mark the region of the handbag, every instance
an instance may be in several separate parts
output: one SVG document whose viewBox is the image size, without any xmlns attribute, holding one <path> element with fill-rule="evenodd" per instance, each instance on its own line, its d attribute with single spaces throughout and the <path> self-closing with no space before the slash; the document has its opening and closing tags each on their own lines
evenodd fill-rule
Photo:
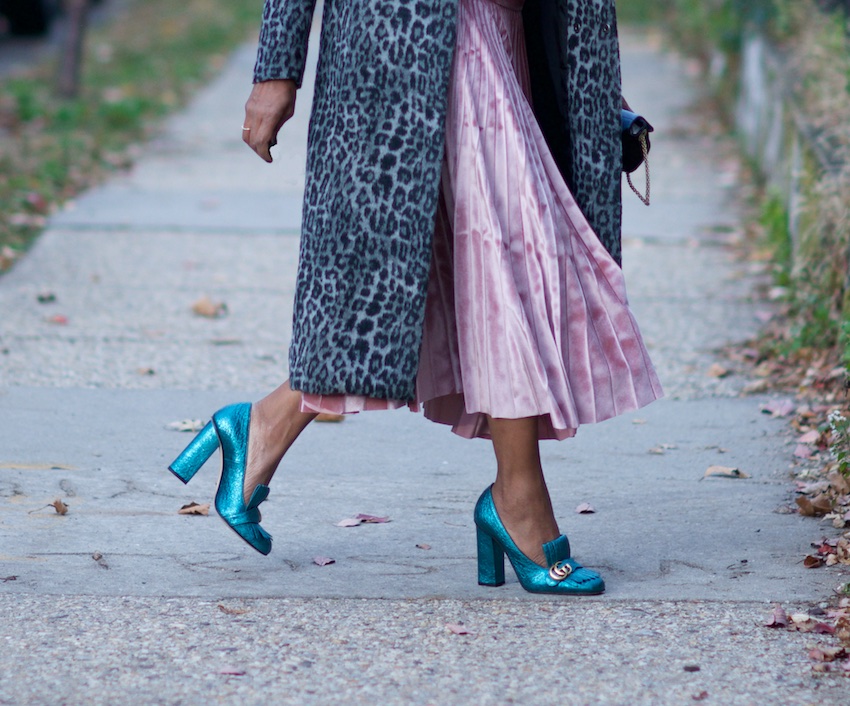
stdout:
<svg viewBox="0 0 850 706">
<path fill-rule="evenodd" d="M 649 134 L 655 130 L 650 123 L 643 117 L 629 110 L 621 109 L 623 160 L 623 170 L 626 174 L 628 183 L 632 190 L 645 205 L 650 206 L 650 176 L 648 156 L 651 146 Z M 645 167 L 646 181 L 646 194 L 641 193 L 632 183 L 631 174 L 639 168 L 642 163 Z"/>
</svg>

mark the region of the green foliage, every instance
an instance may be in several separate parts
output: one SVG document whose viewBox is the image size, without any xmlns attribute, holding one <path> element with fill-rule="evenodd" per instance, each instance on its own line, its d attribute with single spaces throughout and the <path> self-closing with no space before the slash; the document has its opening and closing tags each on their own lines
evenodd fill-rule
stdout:
<svg viewBox="0 0 850 706">
<path fill-rule="evenodd" d="M 850 320 L 843 320 L 840 325 L 838 341 L 842 355 L 842 363 L 850 374 Z"/>
<path fill-rule="evenodd" d="M 5 89 L 14 102 L 13 106 L 17 119 L 23 122 L 31 121 L 43 113 L 43 102 L 37 94 L 37 87 L 33 82 L 23 79 L 11 79 L 6 84 Z"/>
<path fill-rule="evenodd" d="M 782 286 L 789 286 L 791 282 L 792 242 L 788 225 L 789 221 L 787 211 L 781 198 L 773 193 L 766 196 L 763 201 L 759 221 L 762 227 L 766 244 L 770 249 L 773 261 L 776 283 Z"/>
<path fill-rule="evenodd" d="M 676 42 L 696 53 L 708 53 L 718 48 L 724 51 L 735 51 L 739 46 L 742 37 L 753 25 L 779 35 L 788 35 L 798 14 L 793 7 L 796 0 L 627 0 L 618 7 L 619 18 L 625 22 L 660 21 L 669 29 Z"/>
<path fill-rule="evenodd" d="M 850 5 L 834 0 L 621 0 L 620 12 L 626 22 L 633 17 L 651 16 L 662 25 L 672 42 L 686 53 L 701 59 L 704 67 L 724 67 L 713 75 L 712 87 L 721 106 L 730 111 L 738 93 L 740 51 L 743 41 L 755 31 L 768 37 L 784 62 L 786 101 L 793 101 L 793 123 L 806 126 L 800 133 L 804 165 L 794 167 L 799 181 L 800 210 L 796 219 L 795 248 L 788 230 L 787 194 L 765 193 L 759 219 L 765 242 L 772 255 L 776 283 L 787 289 L 788 331 L 777 344 L 781 354 L 809 348 L 826 349 L 838 346 L 850 368 L 850 276 L 847 269 L 850 256 L 850 123 L 846 120 L 850 107 Z M 713 61 L 720 54 L 724 61 Z"/>
<path fill-rule="evenodd" d="M 196 87 L 221 66 L 230 50 L 259 28 L 260 10 L 257 0 L 187 0 L 178 4 L 168 0 L 137 0 L 118 10 L 110 23 L 88 34 L 80 98 L 73 100 L 60 100 L 54 88 L 56 68 L 50 61 L 0 82 L 0 156 L 0 256 L 4 245 L 17 250 L 25 247 L 42 226 L 49 206 L 63 201 L 128 163 L 127 148 L 151 135 L 157 119 L 183 104 Z M 246 91 L 251 79 L 246 75 Z"/>
<path fill-rule="evenodd" d="M 834 347 L 838 340 L 838 330 L 832 309 L 829 305 L 812 302 L 810 306 L 805 309 L 805 315 L 798 315 L 797 319 L 799 323 L 792 329 L 791 349 L 795 351 L 805 348 L 823 350 Z"/>
</svg>

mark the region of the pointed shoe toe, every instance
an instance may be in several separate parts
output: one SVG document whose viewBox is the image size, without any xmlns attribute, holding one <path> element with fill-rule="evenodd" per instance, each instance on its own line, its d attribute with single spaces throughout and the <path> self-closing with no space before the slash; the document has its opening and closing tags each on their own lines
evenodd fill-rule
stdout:
<svg viewBox="0 0 850 706">
<path fill-rule="evenodd" d="M 263 485 L 257 485 L 254 490 L 247 506 L 243 508 L 237 507 L 235 503 L 229 502 L 229 498 L 223 493 L 221 499 L 217 493 L 216 502 L 216 509 L 223 521 L 250 545 L 263 555 L 268 555 L 272 548 L 272 536 L 260 526 L 261 516 L 259 506 L 268 496 L 270 487 Z M 243 504 L 241 498 L 241 483 L 239 502 Z"/>
</svg>

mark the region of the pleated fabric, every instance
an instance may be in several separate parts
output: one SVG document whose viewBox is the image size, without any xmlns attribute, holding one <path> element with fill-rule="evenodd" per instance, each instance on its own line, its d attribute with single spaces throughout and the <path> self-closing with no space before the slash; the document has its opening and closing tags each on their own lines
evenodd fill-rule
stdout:
<svg viewBox="0 0 850 706">
<path fill-rule="evenodd" d="M 572 437 L 580 424 L 597 422 L 641 407 L 662 396 L 661 387 L 629 306 L 622 271 L 599 242 L 563 181 L 532 111 L 521 12 L 523 0 L 459 0 L 457 45 L 448 100 L 446 146 L 416 396 L 428 418 L 451 426 L 460 436 L 489 438 L 487 415 L 497 418 L 537 417 L 539 439 Z M 302 410 L 339 413 L 400 407 L 406 403 L 353 396 L 302 395 Z"/>
</svg>

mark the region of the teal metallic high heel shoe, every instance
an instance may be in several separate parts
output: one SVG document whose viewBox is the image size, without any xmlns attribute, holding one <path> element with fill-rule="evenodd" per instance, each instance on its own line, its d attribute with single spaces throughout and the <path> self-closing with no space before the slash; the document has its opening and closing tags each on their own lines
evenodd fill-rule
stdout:
<svg viewBox="0 0 850 706">
<path fill-rule="evenodd" d="M 170 466 L 169 470 L 185 483 L 189 482 L 220 445 L 222 452 L 222 473 L 215 499 L 216 510 L 223 520 L 253 548 L 266 556 L 271 551 L 272 538 L 259 524 L 261 517 L 258 507 L 269 495 L 269 486 L 257 485 L 246 507 L 244 500 L 244 483 L 247 460 L 251 407 L 250 403 L 241 403 L 228 406 L 215 413 L 212 419 Z"/>
<path fill-rule="evenodd" d="M 564 535 L 542 546 L 549 569 L 542 567 L 522 553 L 508 534 L 498 515 L 492 497 L 491 486 L 484 491 L 477 502 L 474 515 L 477 533 L 478 551 L 478 581 L 480 585 L 496 587 L 505 583 L 504 557 L 506 553 L 522 587 L 527 591 L 535 593 L 548 593 L 568 595 L 595 595 L 603 593 L 605 589 L 604 581 L 596 572 L 586 569 L 570 556 L 570 546 L 568 538 Z"/>
</svg>

